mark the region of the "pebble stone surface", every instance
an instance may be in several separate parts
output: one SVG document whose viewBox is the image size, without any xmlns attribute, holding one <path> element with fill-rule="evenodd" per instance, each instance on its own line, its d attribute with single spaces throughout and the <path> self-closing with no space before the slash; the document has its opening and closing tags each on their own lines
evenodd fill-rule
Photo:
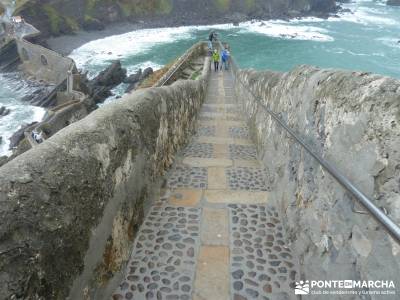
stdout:
<svg viewBox="0 0 400 300">
<path fill-rule="evenodd" d="M 184 149 L 183 154 L 184 157 L 208 158 L 213 158 L 214 154 L 214 149 L 213 144 L 205 143 L 191 143 Z"/>
<path fill-rule="evenodd" d="M 287 292 L 294 286 L 297 273 L 296 268 L 291 251 L 286 245 L 283 229 L 277 211 L 273 206 L 261 205 L 239 205 L 229 204 L 231 223 L 231 237 L 230 241 L 231 257 L 231 285 L 234 299 L 276 299 L 279 295 L 279 299 L 290 299 L 291 295 Z"/>
<path fill-rule="evenodd" d="M 265 170 L 257 160 L 257 151 L 251 140 L 248 128 L 239 113 L 241 109 L 236 104 L 233 86 L 233 78 L 226 72 L 216 73 L 212 72 L 205 103 L 199 115 L 197 131 L 187 146 L 183 148 L 171 169 L 167 172 L 165 190 L 149 211 L 136 237 L 131 257 L 126 268 L 125 278 L 112 296 L 112 300 L 148 300 L 152 299 L 161 300 L 250 300 L 254 299 L 271 300 L 299 299 L 294 296 L 294 284 L 298 276 L 298 264 L 295 256 L 287 245 L 283 226 L 277 209 L 267 202 L 270 188 L 267 183 Z M 187 157 L 193 164 L 187 162 Z"/>
<path fill-rule="evenodd" d="M 168 174 L 167 183 L 167 187 L 172 188 L 194 188 L 207 189 L 207 180 L 208 176 L 207 168 L 199 167 L 195 167 L 177 166 L 171 170 Z"/>
<path fill-rule="evenodd" d="M 214 126 L 202 126 L 197 129 L 196 137 L 197 136 L 215 136 L 216 132 L 216 127 Z"/>
<path fill-rule="evenodd" d="M 230 144 L 229 147 L 229 158 L 232 159 L 252 160 L 256 160 L 257 159 L 257 155 L 256 148 L 252 145 L 238 145 Z"/>
<path fill-rule="evenodd" d="M 233 168 L 227 168 L 225 172 L 226 172 L 226 176 L 229 184 L 230 189 L 235 190 L 240 190 L 263 191 L 268 191 L 269 189 L 266 183 L 265 174 L 263 169 L 259 168 L 237 167 Z"/>
<path fill-rule="evenodd" d="M 128 264 L 128 274 L 116 292 L 113 296 L 113 300 L 132 299 L 191 299 L 192 285 L 196 263 L 196 258 L 198 253 L 199 241 L 201 209 L 197 208 L 171 207 L 173 206 L 162 205 L 153 207 L 146 219 L 139 232 L 134 247 L 134 251 Z"/>
</svg>

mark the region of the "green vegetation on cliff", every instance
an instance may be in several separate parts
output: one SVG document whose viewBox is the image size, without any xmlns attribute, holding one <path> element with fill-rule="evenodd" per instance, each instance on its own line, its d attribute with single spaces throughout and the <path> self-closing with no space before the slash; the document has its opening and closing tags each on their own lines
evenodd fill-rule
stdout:
<svg viewBox="0 0 400 300">
<path fill-rule="evenodd" d="M 46 36 L 72 33 L 82 28 L 86 30 L 96 30 L 103 29 L 107 24 L 124 21 L 143 21 L 156 22 L 167 26 L 201 24 L 208 24 L 220 21 L 229 22 L 243 21 L 249 18 L 274 18 L 287 17 L 294 12 L 296 16 L 315 13 L 319 15 L 333 11 L 336 6 L 335 0 L 324 0 L 324 5 L 315 5 L 320 0 L 200 0 L 81 0 L 48 0 L 44 1 L 38 0 L 18 0 L 16 14 L 21 14 L 27 21 L 35 26 Z M 237 21 L 236 15 L 242 15 L 241 19 Z"/>
<path fill-rule="evenodd" d="M 228 11 L 230 7 L 231 1 L 232 0 L 215 0 L 215 4 L 218 10 L 221 11 Z"/>
<path fill-rule="evenodd" d="M 43 9 L 48 18 L 50 24 L 51 32 L 54 34 L 59 34 L 60 32 L 60 25 L 63 20 L 62 19 L 59 15 L 55 8 L 50 5 L 46 4 L 47 5 L 43 5 Z"/>
</svg>

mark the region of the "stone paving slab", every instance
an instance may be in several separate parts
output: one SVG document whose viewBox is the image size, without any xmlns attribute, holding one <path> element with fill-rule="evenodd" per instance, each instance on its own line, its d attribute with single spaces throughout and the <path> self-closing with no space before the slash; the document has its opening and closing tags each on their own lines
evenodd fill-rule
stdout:
<svg viewBox="0 0 400 300">
<path fill-rule="evenodd" d="M 202 197 L 202 195 L 203 191 L 198 189 L 177 189 L 172 191 L 171 190 L 170 195 L 169 195 L 167 200 L 170 205 L 190 207 L 194 207 L 198 205 Z"/>
<path fill-rule="evenodd" d="M 240 167 L 249 168 L 260 168 L 261 166 L 259 161 L 257 160 L 233 160 L 233 166 L 236 168 Z"/>
<path fill-rule="evenodd" d="M 238 105 L 234 104 L 228 104 L 220 103 L 218 104 L 204 104 L 203 107 L 208 107 L 221 108 L 225 109 L 230 108 L 238 108 Z"/>
<path fill-rule="evenodd" d="M 214 167 L 229 167 L 233 165 L 233 161 L 229 159 L 223 159 L 203 158 L 186 158 L 183 160 L 183 164 L 193 167 L 207 167 L 205 168 Z"/>
<path fill-rule="evenodd" d="M 194 291 L 194 299 L 215 300 L 226 300 L 230 299 L 229 284 L 229 247 L 217 246 L 201 246 L 198 258 Z"/>
<path fill-rule="evenodd" d="M 294 299 L 294 287 L 297 274 L 297 266 L 294 262 L 290 249 L 286 245 L 283 229 L 276 208 L 272 206 L 264 205 L 229 205 L 230 211 L 231 226 L 230 251 L 230 263 L 232 299 Z"/>
<path fill-rule="evenodd" d="M 227 188 L 227 182 L 225 174 L 225 168 L 219 167 L 213 167 L 208 169 L 208 189 L 211 190 L 218 189 L 218 190 Z"/>
<path fill-rule="evenodd" d="M 204 143 L 221 144 L 227 144 L 246 145 L 252 145 L 252 142 L 249 140 L 236 139 L 228 137 L 198 137 L 196 140 L 196 142 L 200 143 Z"/>
<path fill-rule="evenodd" d="M 128 267 L 125 279 L 113 296 L 114 300 L 131 299 L 147 299 L 242 300 L 260 299 L 269 300 L 282 300 L 291 299 L 294 295 L 291 289 L 297 277 L 298 267 L 287 245 L 277 210 L 269 204 L 269 189 L 264 170 L 257 159 L 257 153 L 250 137 L 249 131 L 237 107 L 233 88 L 234 82 L 227 72 L 212 73 L 206 102 L 198 119 L 197 133 L 186 148 L 181 151 L 173 166 L 167 173 L 164 193 L 150 211 L 139 231 Z"/>
<path fill-rule="evenodd" d="M 227 95 L 229 96 L 225 96 L 225 103 L 232 104 L 233 104 L 237 103 L 236 98 L 232 95 Z"/>
<path fill-rule="evenodd" d="M 224 155 L 224 157 L 228 158 L 229 148 L 227 144 L 214 144 L 214 155 L 219 154 Z M 229 159 L 231 159 L 230 157 Z"/>
<path fill-rule="evenodd" d="M 207 119 L 214 120 L 221 120 L 238 121 L 242 121 L 243 119 L 242 117 L 236 114 L 220 112 L 201 112 L 200 115 L 200 119 L 207 120 Z"/>
<path fill-rule="evenodd" d="M 232 126 L 233 127 L 237 126 L 238 127 L 243 125 L 243 123 L 242 121 L 238 121 L 220 120 L 216 120 L 212 119 L 214 120 L 200 120 L 200 124 L 206 126 L 216 126 L 223 125 L 228 127 Z"/>
<path fill-rule="evenodd" d="M 226 209 L 220 209 L 204 208 L 202 218 L 201 239 L 202 245 L 223 246 L 229 246 L 229 224 L 228 213 Z"/>
<path fill-rule="evenodd" d="M 208 203 L 221 204 L 228 204 L 232 203 L 239 204 L 253 204 L 268 203 L 269 192 L 245 191 L 235 191 L 223 189 L 219 190 L 215 190 L 206 190 L 204 193 L 204 198 Z"/>
<path fill-rule="evenodd" d="M 200 224 L 201 208 L 190 208 L 166 206 L 154 206 L 139 231 L 131 258 L 128 265 L 128 271 L 125 279 L 113 296 L 113 300 L 132 299 L 191 299 L 198 251 L 200 239 Z"/>
</svg>

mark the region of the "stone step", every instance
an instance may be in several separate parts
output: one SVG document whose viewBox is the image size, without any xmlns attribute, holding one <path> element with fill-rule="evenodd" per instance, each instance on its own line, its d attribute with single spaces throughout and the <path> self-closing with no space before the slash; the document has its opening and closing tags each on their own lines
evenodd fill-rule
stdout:
<svg viewBox="0 0 400 300">
<path fill-rule="evenodd" d="M 165 299 L 169 297 L 173 299 L 191 299 L 200 240 L 200 226 L 201 208 L 189 208 L 164 205 L 153 207 L 138 233 L 131 258 L 128 264 L 127 276 L 113 296 L 114 300 L 131 299 Z"/>
<path fill-rule="evenodd" d="M 291 299 L 294 295 L 294 290 L 298 267 L 286 242 L 282 224 L 276 208 L 269 205 L 229 205 L 231 226 L 230 251 L 231 291 L 234 299 L 258 299 L 261 295 L 272 298 L 272 294 L 281 296 L 281 299 Z"/>
<path fill-rule="evenodd" d="M 160 200 L 151 209 L 138 233 L 127 268 L 125 278 L 113 296 L 114 300 L 137 299 L 250 300 L 254 299 L 275 300 L 297 299 L 293 290 L 298 274 L 298 263 L 286 239 L 284 229 L 277 209 L 272 204 L 268 175 L 257 157 L 257 150 L 251 139 L 251 133 L 240 113 L 240 108 L 236 103 L 233 87 L 234 82 L 226 72 L 211 73 L 205 102 L 199 115 L 195 133 L 186 147 L 179 151 L 173 165 L 166 175 L 165 185 Z"/>
</svg>

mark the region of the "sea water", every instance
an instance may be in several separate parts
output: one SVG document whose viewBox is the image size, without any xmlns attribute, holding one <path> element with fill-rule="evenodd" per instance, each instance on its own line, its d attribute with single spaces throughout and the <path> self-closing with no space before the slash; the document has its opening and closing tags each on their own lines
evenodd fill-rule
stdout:
<svg viewBox="0 0 400 300">
<path fill-rule="evenodd" d="M 246 22 L 235 26 L 231 24 L 208 26 L 189 26 L 185 27 L 139 30 L 90 42 L 74 50 L 70 56 L 77 62 L 78 68 L 88 72 L 89 77 L 93 77 L 115 59 L 119 59 L 130 75 L 140 68 L 152 67 L 157 69 L 172 61 L 197 41 L 207 39 L 210 30 L 216 30 L 222 40 L 230 44 L 232 52 L 241 68 L 268 69 L 280 71 L 289 71 L 297 65 L 309 64 L 324 68 L 336 68 L 369 72 L 400 78 L 400 7 L 385 6 L 386 1 L 362 0 L 343 5 L 352 11 L 328 19 L 308 18 L 299 20 L 285 21 L 278 20 Z M 12 100 L 8 97 L 3 102 L 14 101 L 27 113 L 13 117 L 13 124 L 27 122 L 26 118 L 31 120 L 39 115 L 36 109 L 23 105 L 18 101 L 23 93 L 17 93 Z M 0 119 L 0 135 L 7 135 L 6 119 Z M 121 85 L 112 90 L 117 96 L 123 94 L 125 86 Z M 0 96 L 7 86 L 0 76 Z M 117 101 L 112 96 L 107 102 Z"/>
</svg>

